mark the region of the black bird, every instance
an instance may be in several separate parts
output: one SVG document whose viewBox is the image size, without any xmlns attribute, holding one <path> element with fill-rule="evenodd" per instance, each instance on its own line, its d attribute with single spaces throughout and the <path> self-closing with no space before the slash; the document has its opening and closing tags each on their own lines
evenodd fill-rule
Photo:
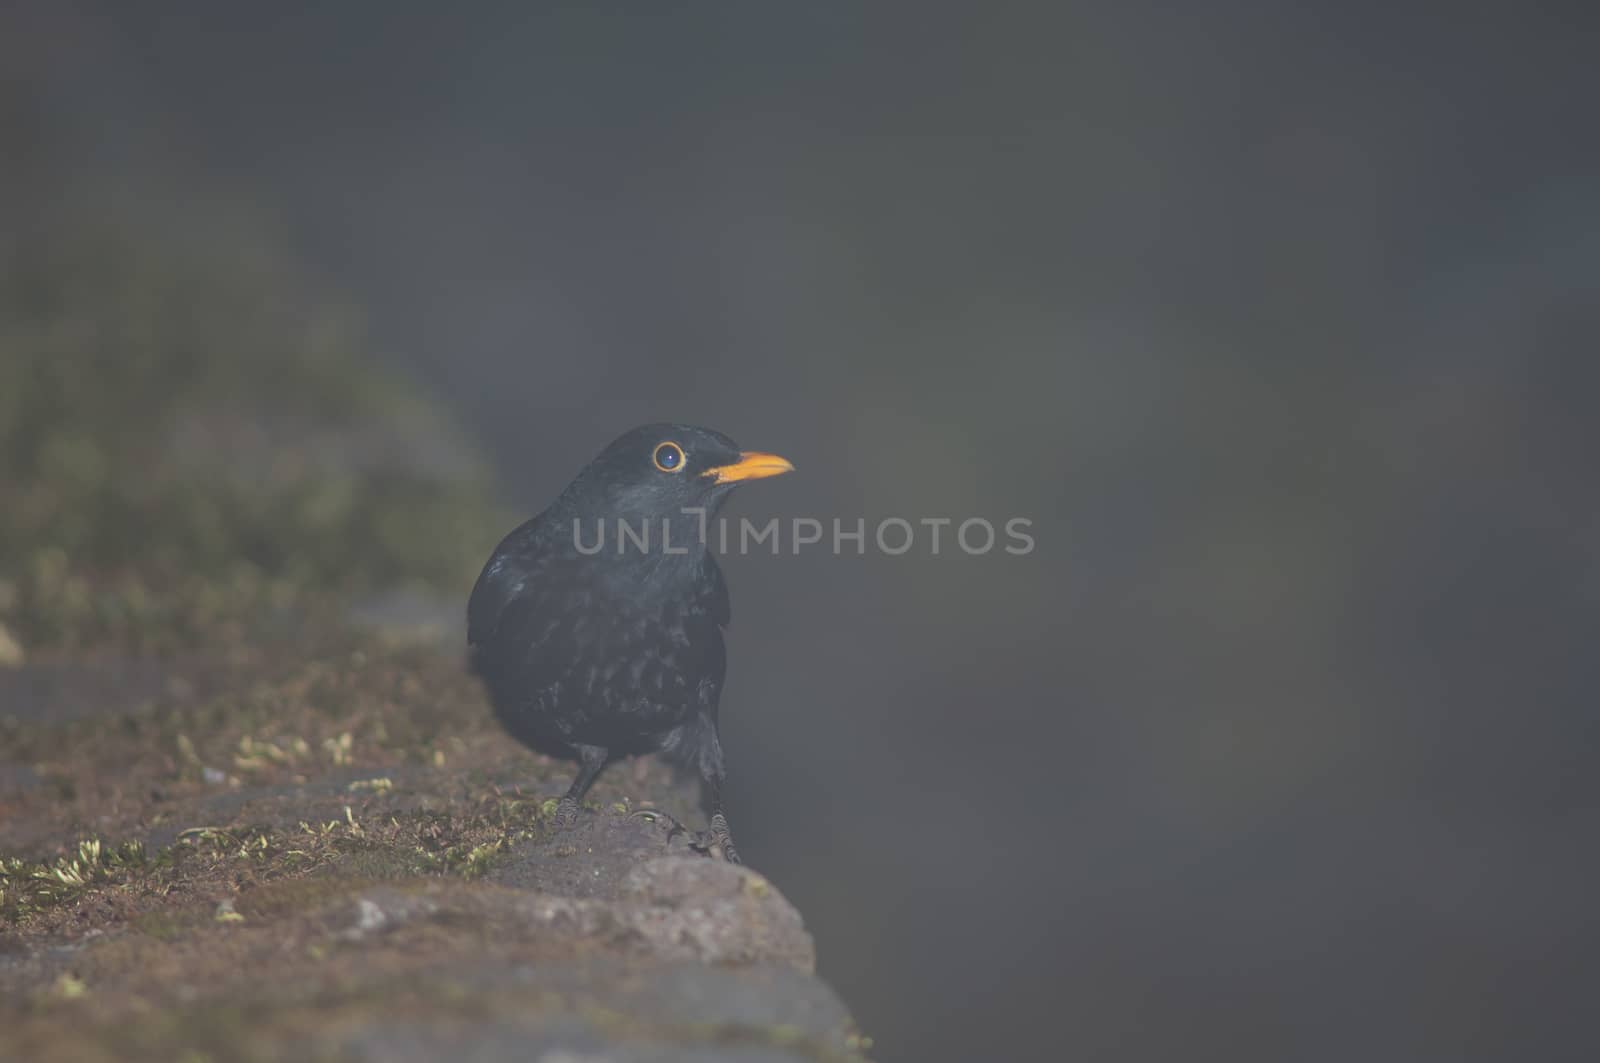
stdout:
<svg viewBox="0 0 1600 1063">
<path fill-rule="evenodd" d="M 532 747 L 578 760 L 577 776 L 557 808 L 556 827 L 570 828 L 585 794 L 606 763 L 619 756 L 662 751 L 699 772 L 709 806 L 711 839 L 729 862 L 740 862 L 722 809 L 723 754 L 718 735 L 718 704 L 726 666 L 723 630 L 731 618 L 726 584 L 706 540 L 710 520 L 738 483 L 793 470 L 788 460 L 766 453 L 741 451 L 728 437 L 708 429 L 657 423 L 632 430 L 605 448 L 548 508 L 507 535 L 486 563 L 468 602 L 468 635 L 475 666 L 487 684 L 497 715 L 512 735 Z"/>
</svg>

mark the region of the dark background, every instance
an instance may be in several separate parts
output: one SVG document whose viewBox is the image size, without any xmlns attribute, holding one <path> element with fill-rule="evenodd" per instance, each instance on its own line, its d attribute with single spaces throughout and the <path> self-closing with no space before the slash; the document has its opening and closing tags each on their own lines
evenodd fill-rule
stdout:
<svg viewBox="0 0 1600 1063">
<path fill-rule="evenodd" d="M 494 459 L 514 508 L 533 513 L 610 437 L 648 419 L 700 422 L 794 459 L 799 474 L 742 492 L 734 516 L 1032 518 L 1034 554 L 729 557 L 735 614 L 724 724 L 739 845 L 808 915 L 823 965 L 887 1060 L 1241 1058 L 1333 1059 L 1588 1058 L 1574 1008 L 1595 990 L 1600 507 L 1596 484 L 1600 244 L 1594 16 L 1580 5 L 1431 10 L 1361 5 L 918 5 L 138 4 L 25 0 L 0 10 L 0 64 L 38 144 L 130 197 L 224 196 L 268 217 L 316 283 L 362 307 L 373 345 L 458 412 Z"/>
</svg>

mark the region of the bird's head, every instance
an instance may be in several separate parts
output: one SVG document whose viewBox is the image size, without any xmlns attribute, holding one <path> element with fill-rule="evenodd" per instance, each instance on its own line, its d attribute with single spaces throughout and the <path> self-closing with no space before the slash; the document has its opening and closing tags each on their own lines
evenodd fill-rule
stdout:
<svg viewBox="0 0 1600 1063">
<path fill-rule="evenodd" d="M 627 518 L 677 518 L 684 509 L 704 509 L 708 514 L 716 510 L 735 486 L 747 481 L 793 471 L 792 463 L 774 454 L 741 450 L 729 437 L 709 429 L 662 422 L 636 428 L 613 441 L 587 466 L 567 491 L 568 501 L 586 514 Z"/>
</svg>

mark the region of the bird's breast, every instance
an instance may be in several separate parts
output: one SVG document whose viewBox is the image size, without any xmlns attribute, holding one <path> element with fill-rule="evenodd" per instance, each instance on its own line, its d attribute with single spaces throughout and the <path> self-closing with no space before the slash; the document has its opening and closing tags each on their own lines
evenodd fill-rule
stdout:
<svg viewBox="0 0 1600 1063">
<path fill-rule="evenodd" d="M 528 676 L 528 687 L 541 691 L 538 710 L 574 740 L 609 746 L 632 746 L 685 723 L 702 705 L 702 685 L 709 682 L 720 686 L 723 654 L 720 629 L 692 603 L 668 602 L 647 609 L 636 604 L 584 610 L 561 617 L 548 617 L 538 626 L 540 644 L 528 646 L 529 659 L 540 661 L 538 676 Z"/>
</svg>

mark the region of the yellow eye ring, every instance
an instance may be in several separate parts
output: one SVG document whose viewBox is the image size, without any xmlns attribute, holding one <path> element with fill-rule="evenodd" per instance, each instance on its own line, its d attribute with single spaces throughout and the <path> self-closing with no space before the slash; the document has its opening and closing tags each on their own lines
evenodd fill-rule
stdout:
<svg viewBox="0 0 1600 1063">
<path fill-rule="evenodd" d="M 683 449 L 676 442 L 666 441 L 659 444 L 652 453 L 652 461 L 657 469 L 666 473 L 680 473 L 687 463 Z"/>
</svg>

